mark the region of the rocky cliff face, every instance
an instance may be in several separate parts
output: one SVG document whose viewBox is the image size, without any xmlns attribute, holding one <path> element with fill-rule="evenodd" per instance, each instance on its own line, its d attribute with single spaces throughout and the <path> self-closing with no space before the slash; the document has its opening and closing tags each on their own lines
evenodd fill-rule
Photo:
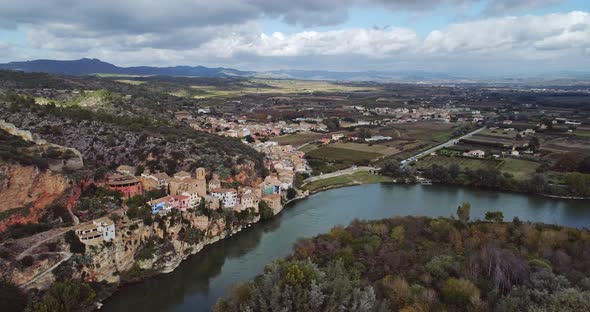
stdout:
<svg viewBox="0 0 590 312">
<path fill-rule="evenodd" d="M 66 264 L 75 269 L 72 278 L 78 278 L 88 281 L 105 281 L 112 284 L 137 281 L 152 275 L 171 272 L 179 266 L 187 257 L 200 251 L 207 245 L 218 241 L 241 230 L 243 226 L 260 221 L 257 216 L 229 227 L 224 218 L 212 219 L 206 216 L 194 214 L 191 211 L 160 219 L 150 225 L 146 225 L 140 220 L 117 222 L 116 237 L 112 242 L 95 245 L 87 245 L 85 255 L 73 255 Z M 37 282 L 28 284 L 26 288 L 35 288 L 42 289 L 47 288 L 56 278 L 59 270 L 55 270 Z M 141 249 L 151 249 L 147 252 Z"/>
<path fill-rule="evenodd" d="M 8 225 L 18 223 L 37 222 L 42 215 L 45 208 L 49 205 L 67 194 L 71 184 L 69 179 L 50 170 L 42 171 L 33 166 L 23 166 L 16 164 L 0 164 L 0 198 L 2 199 L 0 203 L 0 211 L 4 211 L 16 208 L 28 207 L 27 213 L 15 213 L 0 222 L 0 231 L 5 230 Z"/>
</svg>

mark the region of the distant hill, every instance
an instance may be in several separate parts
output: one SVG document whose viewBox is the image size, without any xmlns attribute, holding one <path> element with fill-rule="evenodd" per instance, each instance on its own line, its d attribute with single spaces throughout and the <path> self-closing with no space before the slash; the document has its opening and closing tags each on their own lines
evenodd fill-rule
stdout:
<svg viewBox="0 0 590 312">
<path fill-rule="evenodd" d="M 210 68 L 202 66 L 197 66 L 153 67 L 148 66 L 130 67 L 119 67 L 109 63 L 96 59 L 83 58 L 79 60 L 38 60 L 0 64 L 0 69 L 5 69 L 29 72 L 43 72 L 52 74 L 73 75 L 115 74 L 118 75 L 138 75 L 185 76 L 218 77 L 253 76 L 253 72 L 242 71 L 229 68 Z"/>
<path fill-rule="evenodd" d="M 37 60 L 0 64 L 0 69 L 4 69 L 28 72 L 40 72 L 52 74 L 71 75 L 77 76 L 103 74 L 124 75 L 190 77 L 246 77 L 311 80 L 364 81 L 398 82 L 402 81 L 413 82 L 428 82 L 476 82 L 529 83 L 545 82 L 554 80 L 567 81 L 590 81 L 590 73 L 581 71 L 562 71 L 536 75 L 529 75 L 521 77 L 515 74 L 510 77 L 498 76 L 480 76 L 476 74 L 461 75 L 417 70 L 394 70 L 346 72 L 315 70 L 299 70 L 293 69 L 265 71 L 245 71 L 229 68 L 213 68 L 201 66 L 185 66 L 163 67 L 144 66 L 130 67 L 121 67 L 96 59 L 83 58 L 78 60 Z"/>
<path fill-rule="evenodd" d="M 188 77 L 192 76 L 203 77 L 249 77 L 318 80 L 365 81 L 422 80 L 459 79 L 446 74 L 415 71 L 383 72 L 370 71 L 352 72 L 319 71 L 313 70 L 282 70 L 262 72 L 245 71 L 229 68 L 212 68 L 201 66 L 185 66 L 163 67 L 142 66 L 132 67 L 121 67 L 96 59 L 83 58 L 78 60 L 37 60 L 0 64 L 0 69 L 5 69 L 28 72 L 41 72 L 53 74 L 72 75 L 78 76 L 85 75 L 107 74 L 120 75 L 163 76 L 173 76 Z"/>
</svg>

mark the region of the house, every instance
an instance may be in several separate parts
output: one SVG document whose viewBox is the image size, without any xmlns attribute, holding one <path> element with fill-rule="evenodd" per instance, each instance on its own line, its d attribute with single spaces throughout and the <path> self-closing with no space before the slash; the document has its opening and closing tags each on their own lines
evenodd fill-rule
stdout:
<svg viewBox="0 0 590 312">
<path fill-rule="evenodd" d="M 221 187 L 221 183 L 219 179 L 215 178 L 214 178 L 209 181 L 209 183 L 208 188 L 210 192 L 214 189 L 217 189 Z"/>
<path fill-rule="evenodd" d="M 103 217 L 92 221 L 92 223 L 78 226 L 75 230 L 75 233 L 83 244 L 95 244 L 99 243 L 103 241 L 112 241 L 115 237 L 115 225 L 113 221 L 105 217 Z"/>
<path fill-rule="evenodd" d="M 273 210 L 273 214 L 275 215 L 279 213 L 282 209 L 281 196 L 278 194 L 269 194 L 271 195 L 266 195 L 262 197 L 262 201 L 263 201 Z"/>
<path fill-rule="evenodd" d="M 160 172 L 152 174 L 148 173 L 142 173 L 141 178 L 144 189 L 167 189 L 169 184 L 170 178 L 167 173 L 163 172 Z"/>
<path fill-rule="evenodd" d="M 211 190 L 211 195 L 214 197 L 218 198 L 223 205 L 224 208 L 229 208 L 233 207 L 238 203 L 237 200 L 237 191 L 234 189 L 215 188 L 217 189 L 215 189 Z"/>
<path fill-rule="evenodd" d="M 240 189 L 240 202 L 242 206 L 246 209 L 249 208 L 254 208 L 257 212 L 258 210 L 258 206 L 262 195 L 260 190 L 258 189 L 253 188 L 249 187 L 245 187 Z"/>
<path fill-rule="evenodd" d="M 106 187 L 111 190 L 114 190 L 122 192 L 125 198 L 130 198 L 137 195 L 141 195 L 143 193 L 143 189 L 142 184 L 140 180 L 132 176 L 115 174 L 110 177 L 109 178 L 106 184 Z"/>
<path fill-rule="evenodd" d="M 152 200 L 147 203 L 152 209 L 152 214 L 159 214 L 157 213 L 165 214 L 169 213 L 173 209 L 177 209 L 183 211 L 185 211 L 190 208 L 190 197 L 182 195 L 170 195 L 154 200 Z"/>
<path fill-rule="evenodd" d="M 191 174 L 187 172 L 183 171 L 179 171 L 181 172 L 177 172 L 174 176 L 175 180 L 176 179 L 184 180 L 183 179 L 191 178 Z"/>
<path fill-rule="evenodd" d="M 271 174 L 264 179 L 263 183 L 261 183 L 260 188 L 262 192 L 263 195 L 278 194 L 280 195 L 281 191 L 281 186 L 282 182 L 278 179 L 277 174 Z"/>
<path fill-rule="evenodd" d="M 337 134 L 332 134 L 332 137 L 331 135 L 332 140 L 337 141 L 343 138 L 344 138 L 345 135 L 342 133 L 335 133 Z"/>
<path fill-rule="evenodd" d="M 485 156 L 485 151 L 481 150 L 470 150 L 472 151 L 464 152 L 462 155 L 465 157 L 480 158 L 484 158 Z"/>
<path fill-rule="evenodd" d="M 135 167 L 124 165 L 120 165 L 122 166 L 117 167 L 116 172 L 120 174 L 125 175 L 134 176 L 136 171 L 136 169 Z"/>
<path fill-rule="evenodd" d="M 216 210 L 220 208 L 220 201 L 218 198 L 211 195 L 206 195 L 203 197 L 205 201 L 205 207 L 208 209 L 212 210 Z"/>
</svg>

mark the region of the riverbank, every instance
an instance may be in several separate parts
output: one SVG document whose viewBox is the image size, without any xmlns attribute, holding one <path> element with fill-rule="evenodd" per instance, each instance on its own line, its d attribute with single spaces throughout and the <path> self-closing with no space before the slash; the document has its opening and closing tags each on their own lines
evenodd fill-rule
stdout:
<svg viewBox="0 0 590 312">
<path fill-rule="evenodd" d="M 319 192 L 342 187 L 358 185 L 369 184 L 394 182 L 395 180 L 393 178 L 387 177 L 382 175 L 374 174 L 364 171 L 360 172 L 357 172 L 350 174 L 327 178 L 325 179 L 313 181 L 306 184 L 301 188 L 305 191 L 309 191 L 310 194 L 314 194 Z"/>
<path fill-rule="evenodd" d="M 346 187 L 313 194 L 304 199 L 290 202 L 277 217 L 256 224 L 234 236 L 209 245 L 202 251 L 186 260 L 173 272 L 122 288 L 107 302 L 101 311 L 112 312 L 139 310 L 147 312 L 172 311 L 210 311 L 210 307 L 236 283 L 251 279 L 264 271 L 264 266 L 273 260 L 291 254 L 294 243 L 303 238 L 310 237 L 327 232 L 336 225 L 346 226 L 356 219 L 370 220 L 409 215 L 435 217 L 447 217 L 456 213 L 457 206 L 466 201 L 472 203 L 471 220 L 483 220 L 487 211 L 503 211 L 505 221 L 518 217 L 521 221 L 540 222 L 582 228 L 590 222 L 590 213 L 587 202 L 553 199 L 517 193 L 495 192 L 474 188 L 438 185 L 428 186 L 413 184 L 395 184 L 383 183 Z"/>
</svg>

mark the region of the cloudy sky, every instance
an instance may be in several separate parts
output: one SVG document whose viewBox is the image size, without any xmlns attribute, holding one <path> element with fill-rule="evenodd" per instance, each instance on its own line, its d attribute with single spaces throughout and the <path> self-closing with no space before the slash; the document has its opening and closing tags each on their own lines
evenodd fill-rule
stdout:
<svg viewBox="0 0 590 312">
<path fill-rule="evenodd" d="M 180 65 L 220 66 L 254 70 L 287 69 L 316 69 L 340 71 L 382 70 L 422 70 L 451 73 L 520 74 L 535 74 L 554 71 L 590 71 L 590 0 L 165 0 L 103 0 L 99 1 L 71 0 L 0 0 L 0 62 L 45 58 L 56 59 L 98 58 L 120 66 L 147 65 L 159 66 Z"/>
</svg>

